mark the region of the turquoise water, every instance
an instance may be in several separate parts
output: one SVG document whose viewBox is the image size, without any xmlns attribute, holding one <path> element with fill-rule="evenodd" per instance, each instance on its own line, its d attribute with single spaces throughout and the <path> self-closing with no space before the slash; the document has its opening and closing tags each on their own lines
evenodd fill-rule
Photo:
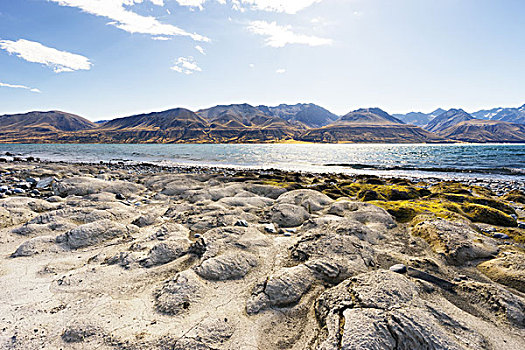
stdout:
<svg viewBox="0 0 525 350">
<path fill-rule="evenodd" d="M 83 162 L 113 161 L 146 162 L 169 165 L 202 165 L 232 167 L 273 168 L 321 172 L 365 173 L 401 175 L 406 174 L 427 177 L 449 177 L 504 178 L 525 181 L 525 145 L 507 144 L 462 145 L 392 144 L 208 144 L 160 144 L 80 144 L 1 144 L 0 153 L 9 152 L 27 156 L 31 155 L 45 160 Z"/>
</svg>

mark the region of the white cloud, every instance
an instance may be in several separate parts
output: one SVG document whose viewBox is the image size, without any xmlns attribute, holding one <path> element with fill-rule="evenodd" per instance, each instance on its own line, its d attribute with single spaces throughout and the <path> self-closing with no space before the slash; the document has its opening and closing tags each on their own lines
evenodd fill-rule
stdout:
<svg viewBox="0 0 525 350">
<path fill-rule="evenodd" d="M 301 44 L 313 46 L 331 45 L 333 41 L 330 39 L 294 33 L 291 29 L 291 26 L 280 26 L 275 23 L 277 22 L 256 21 L 252 21 L 248 27 L 248 30 L 255 34 L 261 35 L 266 37 L 265 42 L 267 46 L 276 47 L 283 47 L 289 44 Z"/>
<path fill-rule="evenodd" d="M 202 70 L 197 64 L 193 57 L 189 56 L 191 57 L 180 57 L 174 61 L 174 66 L 171 67 L 171 69 L 177 72 L 187 74 L 187 75 L 192 74 L 195 72 L 201 72 Z"/>
<path fill-rule="evenodd" d="M 56 73 L 65 72 L 69 72 L 79 70 L 89 70 L 92 65 L 88 58 L 80 55 L 67 52 L 44 46 L 41 43 L 20 39 L 18 41 L 0 40 L 0 48 L 5 50 L 11 54 L 15 54 L 19 57 L 29 62 L 40 63 L 52 67 Z"/>
<path fill-rule="evenodd" d="M 323 1 L 324 0 L 232 0 L 233 8 L 241 11 L 245 9 L 243 5 L 247 6 L 251 9 L 256 10 L 261 10 L 275 12 L 282 12 L 290 14 L 294 14 L 316 3 Z"/>
<path fill-rule="evenodd" d="M 280 74 L 284 74 L 286 71 L 286 69 L 282 68 L 279 69 L 278 70 L 277 68 L 276 73 Z"/>
<path fill-rule="evenodd" d="M 149 0 L 155 5 L 160 6 L 164 6 L 164 0 Z"/>
<path fill-rule="evenodd" d="M 252 63 L 250 63 L 249 66 L 250 68 L 254 68 L 256 66 Z"/>
<path fill-rule="evenodd" d="M 162 41 L 172 40 L 171 39 L 170 37 L 162 36 L 156 36 L 152 37 L 153 40 Z"/>
<path fill-rule="evenodd" d="M 149 16 L 143 16 L 127 9 L 126 6 L 131 6 L 137 3 L 140 3 L 144 0 L 48 0 L 57 3 L 61 6 L 65 6 L 78 8 L 87 13 L 108 18 L 112 20 L 109 24 L 131 33 L 138 33 L 147 34 L 155 36 L 186 36 L 191 38 L 196 41 L 210 41 L 207 37 L 194 33 L 190 33 L 176 26 L 159 22 L 155 17 Z"/>
<path fill-rule="evenodd" d="M 197 45 L 196 44 L 195 49 L 198 51 L 203 55 L 206 55 L 206 52 L 205 51 L 201 46 Z"/>
<path fill-rule="evenodd" d="M 207 1 L 205 0 L 176 0 L 177 2 L 180 6 L 197 7 L 202 10 L 203 8 L 203 4 Z"/>
<path fill-rule="evenodd" d="M 22 89 L 28 90 L 35 93 L 40 93 L 42 92 L 38 89 L 29 87 L 22 85 L 11 84 L 5 83 L 0 82 L 0 87 L 5 87 L 9 88 Z"/>
</svg>

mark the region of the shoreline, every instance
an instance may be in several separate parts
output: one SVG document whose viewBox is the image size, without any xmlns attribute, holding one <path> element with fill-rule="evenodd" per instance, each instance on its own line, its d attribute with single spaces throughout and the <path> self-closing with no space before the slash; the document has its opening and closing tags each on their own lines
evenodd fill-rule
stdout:
<svg viewBox="0 0 525 350">
<path fill-rule="evenodd" d="M 525 181 L 513 177 L 521 177 L 525 178 L 525 174 L 510 174 L 473 172 L 466 169 L 433 169 L 427 173 L 425 169 L 382 169 L 365 166 L 364 168 L 350 168 L 337 164 L 324 164 L 323 168 L 334 168 L 332 169 L 305 170 L 267 166 L 254 166 L 244 165 L 194 163 L 190 162 L 184 163 L 160 161 L 162 162 L 134 160 L 123 160 L 119 159 L 102 161 L 48 160 L 29 155 L 13 154 L 0 156 L 0 164 L 33 161 L 42 164 L 72 164 L 88 166 L 105 166 L 118 168 L 135 167 L 147 167 L 163 171 L 177 170 L 177 172 L 204 171 L 209 173 L 214 172 L 249 172 L 254 173 L 276 172 L 294 174 L 325 176 L 343 176 L 351 178 L 368 177 L 376 177 L 384 179 L 403 179 L 418 183 L 419 182 L 431 185 L 442 182 L 456 182 L 471 186 L 483 186 L 493 191 L 498 195 L 502 195 L 512 190 L 525 191 Z M 501 177 L 512 177 L 508 179 L 496 178 L 495 174 Z"/>
<path fill-rule="evenodd" d="M 41 160 L 35 157 L 29 156 L 16 161 L 6 162 L 0 162 L 0 164 L 29 164 L 34 163 L 34 165 L 71 165 L 93 167 L 104 167 L 114 170 L 126 170 L 131 171 L 139 169 L 142 171 L 146 170 L 156 174 L 160 173 L 183 174 L 203 173 L 208 174 L 224 173 L 230 176 L 242 176 L 279 175 L 284 174 L 292 176 L 300 175 L 300 176 L 324 178 L 337 178 L 356 181 L 360 179 L 369 178 L 371 179 L 376 178 L 387 181 L 406 180 L 418 185 L 423 188 L 428 188 L 437 184 L 450 182 L 455 183 L 459 183 L 468 186 L 478 186 L 486 188 L 492 191 L 497 196 L 502 196 L 511 191 L 520 191 L 525 192 L 525 183 L 515 180 L 489 179 L 481 179 L 471 178 L 461 179 L 445 178 L 426 176 L 391 174 L 380 175 L 364 171 L 360 173 L 349 173 L 333 171 L 311 171 L 289 170 L 270 167 L 266 168 L 243 166 L 238 167 L 213 165 L 173 164 L 158 164 L 151 162 L 133 161 L 135 162 L 113 161 L 86 162 L 78 161 L 59 161 Z"/>
</svg>

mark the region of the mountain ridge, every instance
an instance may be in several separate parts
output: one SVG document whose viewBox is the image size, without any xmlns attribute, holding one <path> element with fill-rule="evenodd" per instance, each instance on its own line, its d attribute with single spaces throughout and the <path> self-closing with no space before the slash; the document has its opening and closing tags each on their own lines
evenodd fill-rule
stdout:
<svg viewBox="0 0 525 350">
<path fill-rule="evenodd" d="M 436 110 L 428 114 L 412 112 L 417 117 L 423 115 L 431 120 L 423 128 L 409 123 L 376 107 L 356 109 L 340 117 L 313 103 L 282 104 L 273 107 L 261 105 L 241 104 L 219 105 L 194 112 L 185 108 L 174 108 L 158 112 L 144 113 L 95 123 L 76 115 L 58 111 L 36 112 L 0 116 L 0 142 L 5 143 L 208 143 L 264 143 L 287 142 L 370 142 L 378 143 L 461 142 L 525 142 L 525 136 L 517 124 L 496 120 L 486 123 L 461 109 Z M 525 113 L 525 105 L 515 110 Z"/>
</svg>

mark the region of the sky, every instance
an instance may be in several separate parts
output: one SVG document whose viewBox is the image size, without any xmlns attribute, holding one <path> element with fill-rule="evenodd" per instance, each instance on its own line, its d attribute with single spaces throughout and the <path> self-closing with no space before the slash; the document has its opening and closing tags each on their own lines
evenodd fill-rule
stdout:
<svg viewBox="0 0 525 350">
<path fill-rule="evenodd" d="M 196 110 L 219 104 L 241 103 L 272 105 L 306 102 L 316 103 L 340 115 L 362 107 L 379 107 L 390 113 L 417 111 L 430 112 L 437 108 L 462 108 L 469 112 L 492 107 L 517 107 L 525 104 L 525 1 L 521 0 L 0 0 L 0 114 L 19 113 L 34 110 L 60 110 L 80 115 L 94 121 L 178 107 Z"/>
</svg>

